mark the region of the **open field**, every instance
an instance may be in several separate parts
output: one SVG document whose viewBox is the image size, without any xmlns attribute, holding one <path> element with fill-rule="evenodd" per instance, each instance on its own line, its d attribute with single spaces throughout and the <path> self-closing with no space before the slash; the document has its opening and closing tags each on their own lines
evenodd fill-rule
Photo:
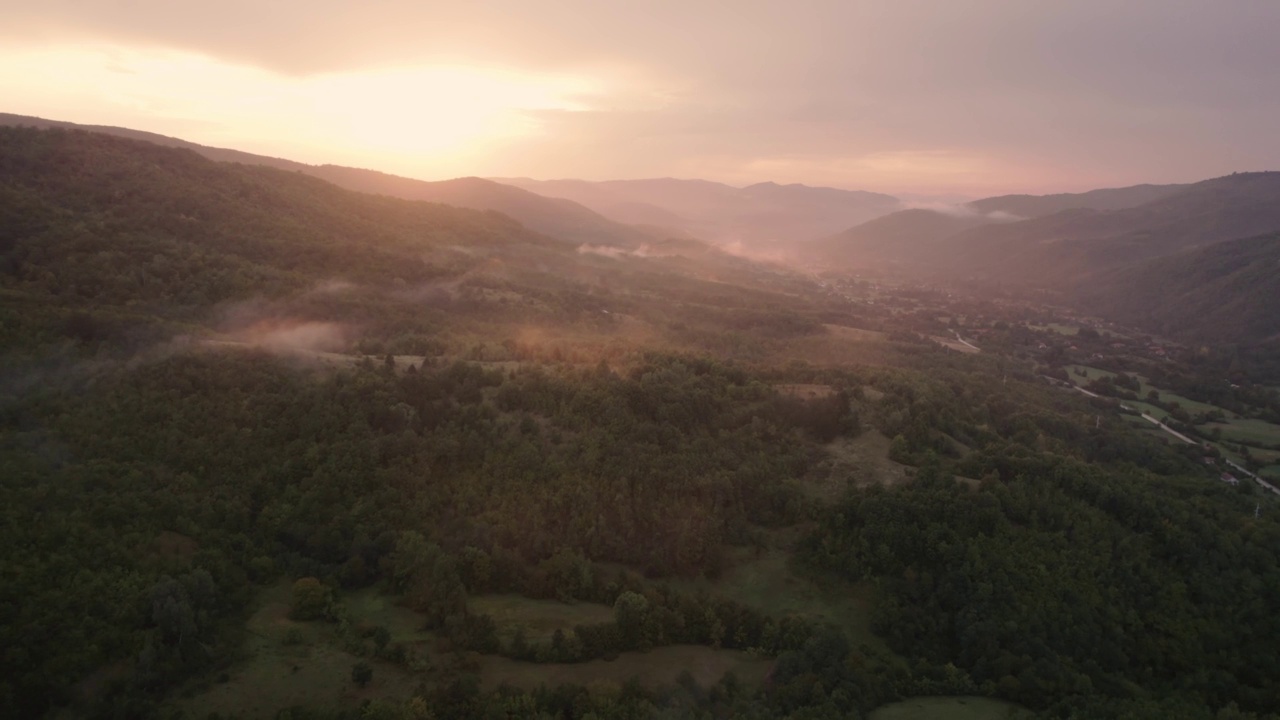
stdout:
<svg viewBox="0 0 1280 720">
<path fill-rule="evenodd" d="M 426 642 L 432 639 L 432 635 L 422 629 L 423 619 L 421 615 L 396 603 L 396 598 L 382 594 L 370 587 L 344 596 L 343 600 L 348 607 L 353 621 L 356 625 L 379 626 L 385 627 L 390 633 L 392 642 Z"/>
<path fill-rule="evenodd" d="M 860 485 L 879 483 L 889 485 L 899 484 L 907 480 L 907 467 L 888 458 L 891 439 L 874 428 L 868 428 L 857 437 L 851 440 L 841 438 L 825 446 L 833 459 L 834 476 L 838 477 L 851 475 L 854 483 Z M 838 490 L 843 491 L 843 482 Z"/>
<path fill-rule="evenodd" d="M 794 338 L 779 346 L 778 351 L 774 353 L 775 358 L 785 362 L 800 357 L 811 364 L 835 366 L 856 363 L 879 365 L 890 364 L 893 358 L 893 351 L 887 344 L 883 333 L 855 328 L 830 324 L 824 325 L 826 332 Z"/>
<path fill-rule="evenodd" d="M 1161 401 L 1167 403 L 1177 403 L 1191 413 L 1207 412 L 1221 409 L 1213 405 L 1193 400 L 1151 385 L 1145 376 L 1129 373 L 1139 381 L 1140 387 L 1137 395 L 1145 401 L 1150 391 L 1155 390 L 1158 394 Z M 1082 386 L 1087 385 L 1090 381 L 1099 377 L 1114 377 L 1117 373 L 1079 364 L 1066 366 L 1070 378 L 1077 385 Z M 1088 372 L 1088 377 L 1082 377 L 1077 374 L 1078 369 Z M 1159 411 L 1158 417 L 1163 417 L 1166 413 Z"/>
<path fill-rule="evenodd" d="M 950 338 L 943 336 L 932 336 L 929 338 L 946 347 L 959 352 L 972 354 L 980 352 L 980 349 L 968 344 L 963 343 L 954 337 Z"/>
<path fill-rule="evenodd" d="M 1225 423 L 1209 423 L 1198 427 L 1207 432 L 1215 428 L 1219 429 L 1224 440 L 1235 442 L 1241 442 L 1247 445 L 1272 445 L 1280 443 L 1280 426 L 1256 419 L 1247 418 L 1229 420 Z"/>
<path fill-rule="evenodd" d="M 836 390 L 831 385 L 819 384 L 777 384 L 773 386 L 779 394 L 794 397 L 805 399 L 820 399 L 829 397 L 835 394 Z"/>
<path fill-rule="evenodd" d="M 729 598 L 778 617 L 795 614 L 826 619 L 844 627 L 855 647 L 864 643 L 875 649 L 888 650 L 871 629 L 871 610 L 876 590 L 872 585 L 843 583 L 821 584 L 795 573 L 790 565 L 790 553 L 781 549 L 770 549 L 757 552 L 748 548 L 736 548 L 733 552 L 733 565 L 717 579 L 680 580 L 671 583 L 678 589 L 688 592 L 704 591 L 712 595 Z"/>
<path fill-rule="evenodd" d="M 490 615 L 494 620 L 501 638 L 508 641 L 520 626 L 524 628 L 526 639 L 530 641 L 549 640 L 557 629 L 567 632 L 577 625 L 589 625 L 610 622 L 615 617 L 612 608 L 601 604 L 582 602 L 570 604 L 556 600 L 534 599 L 512 594 L 475 596 L 468 600 L 468 609 L 473 613 Z"/>
<path fill-rule="evenodd" d="M 248 718 L 273 718 L 280 709 L 296 705 L 315 707 L 357 707 L 365 700 L 377 698 L 409 698 L 421 678 L 399 666 L 369 658 L 365 659 L 373 669 L 373 680 L 366 688 L 360 689 L 351 680 L 351 667 L 362 659 L 337 647 L 333 625 L 312 622 L 300 623 L 288 619 L 292 586 L 282 583 L 262 593 L 257 611 L 247 621 L 246 660 L 229 669 L 228 681 L 201 688 L 192 688 L 174 703 L 190 717 L 204 717 L 214 712 Z M 379 607 L 369 598 L 352 602 L 353 621 L 385 624 L 401 640 L 408 624 L 399 613 L 408 611 L 393 606 Z M 301 631 L 302 643 L 285 645 L 286 634 L 291 630 Z M 366 618 L 357 608 L 371 611 Z"/>
<path fill-rule="evenodd" d="M 1028 324 L 1026 328 L 1039 331 L 1049 331 L 1068 336 L 1073 336 L 1077 335 L 1079 331 L 1079 327 L 1058 323 L 1051 323 L 1044 325 L 1036 325 Z"/>
<path fill-rule="evenodd" d="M 965 696 L 963 697 L 924 697 L 911 699 L 878 708 L 870 714 L 870 720 L 1011 720 L 1034 717 L 1031 712 L 1014 704 L 988 698 Z"/>
<path fill-rule="evenodd" d="M 715 684 L 728 672 L 733 672 L 745 685 L 758 686 L 773 666 L 773 659 L 756 657 L 744 651 L 715 649 L 706 646 L 678 645 L 653 649 L 648 652 L 626 652 L 611 660 L 597 660 L 572 664 L 552 663 L 538 664 L 491 656 L 481 660 L 481 675 L 483 687 L 494 688 L 504 684 L 525 688 L 535 688 L 544 684 L 550 687 L 567 683 L 586 685 L 604 683 L 620 685 L 633 678 L 644 685 L 652 687 L 671 684 L 686 670 L 703 686 Z"/>
</svg>

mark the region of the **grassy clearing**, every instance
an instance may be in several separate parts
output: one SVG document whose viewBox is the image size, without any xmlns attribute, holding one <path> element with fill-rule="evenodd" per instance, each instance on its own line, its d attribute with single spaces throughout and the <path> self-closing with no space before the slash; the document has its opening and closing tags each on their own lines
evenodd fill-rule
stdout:
<svg viewBox="0 0 1280 720">
<path fill-rule="evenodd" d="M 874 484 L 895 485 L 907 482 L 908 477 L 908 467 L 888 459 L 890 440 L 877 430 L 867 429 L 855 439 L 840 438 L 826 445 L 828 457 L 826 473 L 816 472 L 802 482 L 802 490 L 811 498 L 829 504 L 839 501 L 851 486 L 865 486 Z"/>
<path fill-rule="evenodd" d="M 884 706 L 873 711 L 869 717 L 873 720 L 1009 720 L 1035 717 L 1032 712 L 1016 705 L 988 698 L 966 696 L 962 697 L 929 697 L 915 698 Z"/>
<path fill-rule="evenodd" d="M 1280 426 L 1256 419 L 1232 419 L 1225 423 L 1210 423 L 1200 426 L 1206 432 L 1210 431 L 1215 428 L 1219 429 L 1224 440 L 1251 445 L 1272 445 L 1280 443 Z"/>
<path fill-rule="evenodd" d="M 980 350 L 972 346 L 964 344 L 954 337 L 949 338 L 942 336 L 930 336 L 931 339 L 948 348 L 964 353 L 972 354 L 981 352 Z"/>
<path fill-rule="evenodd" d="M 1114 377 L 1116 374 L 1112 372 L 1089 366 L 1077 364 L 1073 364 L 1065 366 L 1069 377 L 1072 382 L 1078 386 L 1083 386 L 1100 377 Z M 1083 371 L 1088 375 L 1083 378 L 1079 373 Z"/>
<path fill-rule="evenodd" d="M 549 640 L 557 629 L 567 632 L 577 625 L 587 625 L 610 622 L 614 619 L 613 609 L 601 604 L 581 602 L 570 604 L 554 600 L 533 599 L 518 595 L 506 594 L 477 596 L 468 599 L 468 609 L 473 613 L 490 615 L 497 625 L 500 637 L 508 641 L 520 627 L 524 627 L 526 640 L 533 641 Z"/>
<path fill-rule="evenodd" d="M 785 363 L 796 358 L 802 358 L 813 365 L 822 366 L 839 366 L 851 364 L 888 365 L 894 362 L 895 356 L 883 333 L 835 325 L 824 325 L 826 332 L 791 339 L 777 347 L 771 358 Z"/>
<path fill-rule="evenodd" d="M 754 686 L 761 684 L 773 664 L 773 659 L 760 658 L 738 650 L 718 650 L 704 646 L 680 645 L 659 648 L 646 652 L 625 652 L 613 660 L 595 660 L 583 663 L 565 664 L 555 663 L 537 664 L 490 656 L 481 659 L 481 684 L 488 688 L 495 688 L 504 684 L 524 688 L 572 683 L 590 686 L 599 683 L 620 685 L 633 678 L 643 685 L 651 687 L 673 684 L 683 672 L 688 671 L 700 685 L 707 686 L 716 683 L 728 672 L 733 672 L 743 683 Z"/>
<path fill-rule="evenodd" d="M 1230 416 L 1228 412 L 1211 404 L 1200 402 L 1159 388 L 1150 384 L 1147 378 L 1141 375 L 1133 375 L 1139 382 L 1140 388 L 1137 394 L 1142 401 L 1136 404 L 1143 406 L 1145 411 L 1160 419 L 1167 416 L 1166 412 L 1145 402 L 1149 392 L 1156 391 L 1161 402 L 1168 403 L 1176 403 L 1192 414 L 1219 410 Z M 1091 381 L 1100 377 L 1115 377 L 1116 373 L 1084 365 L 1068 365 L 1067 370 L 1070 378 L 1077 386 L 1085 386 Z M 1089 377 L 1081 377 L 1076 373 L 1080 370 L 1087 372 Z M 1125 401 L 1126 404 L 1135 405 L 1134 401 Z"/>
<path fill-rule="evenodd" d="M 806 399 L 820 399 L 829 397 L 835 394 L 836 390 L 832 386 L 823 384 L 778 384 L 773 386 L 776 391 L 782 395 Z"/>
<path fill-rule="evenodd" d="M 173 704 L 188 717 L 204 717 L 214 712 L 246 718 L 273 718 L 280 709 L 296 705 L 355 708 L 369 698 L 409 698 L 421 678 L 396 665 L 365 657 L 373 669 L 373 680 L 366 688 L 360 689 L 351 680 L 351 667 L 362 658 L 338 648 L 333 626 L 323 623 L 298 623 L 288 618 L 292 588 L 289 583 L 282 583 L 262 593 L 257 610 L 246 623 L 246 651 L 248 658 L 230 669 L 228 682 L 190 688 Z M 387 625 L 393 632 L 404 631 L 405 623 L 393 620 L 402 608 L 380 607 L 370 599 L 349 599 L 355 621 Z M 302 643 L 285 645 L 285 635 L 291 630 L 301 631 Z M 357 609 L 371 613 L 366 618 Z"/>
<path fill-rule="evenodd" d="M 1057 333 L 1061 335 L 1069 336 L 1073 336 L 1077 335 L 1079 331 L 1079 327 L 1057 323 L 1050 323 L 1045 325 L 1034 325 L 1028 324 L 1027 328 L 1032 330 L 1041 331 L 1048 331 Z"/>
<path fill-rule="evenodd" d="M 432 635 L 422 629 L 423 619 L 421 615 L 396 603 L 396 598 L 381 594 L 370 587 L 344 596 L 343 600 L 347 605 L 354 623 L 358 625 L 384 627 L 390 632 L 392 642 L 408 642 L 421 643 L 431 641 Z"/>
<path fill-rule="evenodd" d="M 894 485 L 905 482 L 908 478 L 906 466 L 889 459 L 890 439 L 876 429 L 867 429 L 854 439 L 839 439 L 825 446 L 833 461 L 833 476 L 842 477 L 851 477 L 856 485 L 865 485 L 875 483 Z"/>
<path fill-rule="evenodd" d="M 820 583 L 798 574 L 793 570 L 790 553 L 782 549 L 757 551 L 747 548 L 735 548 L 732 552 L 732 567 L 716 579 L 681 580 L 672 583 L 677 589 L 687 592 L 701 592 L 738 601 L 776 617 L 799 615 L 825 619 L 844 628 L 855 647 L 864 643 L 874 649 L 888 652 L 887 647 L 871 630 L 871 611 L 875 598 L 875 588 L 867 583 L 852 584 L 841 582 Z"/>
<path fill-rule="evenodd" d="M 1141 396 L 1145 398 L 1149 390 L 1155 389 L 1158 393 L 1160 400 L 1165 403 L 1177 403 L 1188 412 L 1193 414 L 1218 410 L 1229 416 L 1227 411 L 1210 404 L 1193 400 L 1177 394 L 1162 390 L 1148 384 L 1145 378 L 1138 377 L 1142 383 Z"/>
</svg>

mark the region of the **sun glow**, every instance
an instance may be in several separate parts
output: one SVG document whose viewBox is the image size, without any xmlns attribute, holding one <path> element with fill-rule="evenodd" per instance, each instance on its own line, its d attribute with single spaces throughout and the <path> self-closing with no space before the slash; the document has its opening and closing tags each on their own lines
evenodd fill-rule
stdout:
<svg viewBox="0 0 1280 720">
<path fill-rule="evenodd" d="M 500 142 L 540 132 L 537 111 L 586 109 L 580 99 L 599 90 L 596 79 L 533 74 L 483 66 L 441 65 L 382 68 L 294 77 L 185 52 L 109 47 L 68 46 L 24 49 L 0 49 L 0 96 L 6 99 L 5 111 L 48 117 L 143 128 L 200 142 L 262 152 L 267 148 L 305 161 L 363 165 L 406 174 L 440 177 L 473 173 L 476 159 Z"/>
</svg>

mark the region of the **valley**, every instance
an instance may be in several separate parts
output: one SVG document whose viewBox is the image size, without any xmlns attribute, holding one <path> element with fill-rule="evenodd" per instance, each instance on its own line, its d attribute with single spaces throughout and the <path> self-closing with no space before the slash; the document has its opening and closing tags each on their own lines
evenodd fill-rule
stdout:
<svg viewBox="0 0 1280 720">
<path fill-rule="evenodd" d="M 1 701 L 28 717 L 650 717 L 1234 717 L 1266 717 L 1277 701 L 1280 500 L 1253 483 L 1224 480 L 1237 466 L 1265 478 L 1280 474 L 1280 366 L 1267 338 L 1231 330 L 1231 343 L 1110 312 L 1062 290 L 921 275 L 902 254 L 881 265 L 780 263 L 687 237 L 587 226 L 579 237 L 493 208 L 443 205 L 379 187 L 341 188 L 309 169 L 210 159 L 210 150 L 77 130 L 0 127 L 0 197 L 3 201 L 0 421 L 4 531 Z M 1179 187 L 1089 193 L 1099 215 L 1178 197 Z M 984 212 L 1061 212 L 1057 198 L 986 203 Z M 1194 442 L 1182 443 L 1137 414 L 1146 413 Z M 773 186 L 770 197 L 816 190 Z"/>
</svg>

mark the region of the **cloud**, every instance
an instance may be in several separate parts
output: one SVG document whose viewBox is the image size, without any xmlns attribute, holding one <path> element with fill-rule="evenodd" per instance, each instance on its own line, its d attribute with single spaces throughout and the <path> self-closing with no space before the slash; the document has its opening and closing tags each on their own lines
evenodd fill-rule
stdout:
<svg viewBox="0 0 1280 720">
<path fill-rule="evenodd" d="M 498 0 L 482 3 L 310 0 L 200 4 L 137 0 L 128 3 L 47 0 L 6 9 L 0 47 L 108 46 L 141 53 L 186 53 L 259 79 L 228 81 L 229 94 L 210 83 L 210 103 L 183 107 L 178 92 L 142 93 L 123 79 L 139 68 L 117 58 L 92 89 L 76 90 L 74 69 L 44 77 L 39 86 L 0 86 L 12 110 L 45 108 L 86 123 L 107 114 L 159 132 L 197 119 L 214 122 L 228 143 L 281 155 L 306 146 L 307 159 L 373 165 L 420 178 L 448 175 L 614 178 L 681 175 L 744 183 L 769 179 L 933 193 L 1066 190 L 1140 182 L 1186 181 L 1246 168 L 1280 165 L 1280 138 L 1272 131 L 1280 106 L 1280 46 L 1271 36 L 1280 22 L 1280 3 L 1200 0 L 1078 0 L 1068 3 L 1030 3 L 1019 0 L 852 2 L 845 0 L 605 3 L 589 0 Z M 314 129 L 359 107 L 343 100 L 354 86 L 374 87 L 404 88 L 398 102 L 381 102 L 374 113 L 395 119 L 395 130 L 356 121 L 347 135 Z M 526 100 L 504 104 L 498 120 L 481 112 L 488 102 L 425 79 L 440 68 L 475 68 L 466 84 L 484 87 L 484 78 L 523 77 L 497 94 Z M 312 116 L 298 113 L 270 126 L 236 109 L 272 102 L 317 87 Z M 422 126 L 421 142 L 398 154 L 377 145 L 385 137 L 402 146 Z M 480 126 L 486 138 L 460 154 L 452 150 Z M 0 66 L 18 67 L 10 54 Z"/>
</svg>

